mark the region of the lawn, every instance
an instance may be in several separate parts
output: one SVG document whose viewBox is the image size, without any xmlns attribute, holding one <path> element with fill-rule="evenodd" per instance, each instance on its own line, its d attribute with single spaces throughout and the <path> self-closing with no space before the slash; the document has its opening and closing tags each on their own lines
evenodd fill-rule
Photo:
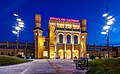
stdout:
<svg viewBox="0 0 120 74">
<path fill-rule="evenodd" d="M 8 56 L 1 56 L 0 54 L 0 66 L 3 66 L 10 65 L 23 63 L 31 61 L 32 60 L 25 60 L 20 58 Z"/>
<path fill-rule="evenodd" d="M 97 59 L 89 62 L 90 70 L 85 74 L 120 74 L 120 58 L 114 58 L 116 59 L 110 58 L 112 59 Z"/>
</svg>

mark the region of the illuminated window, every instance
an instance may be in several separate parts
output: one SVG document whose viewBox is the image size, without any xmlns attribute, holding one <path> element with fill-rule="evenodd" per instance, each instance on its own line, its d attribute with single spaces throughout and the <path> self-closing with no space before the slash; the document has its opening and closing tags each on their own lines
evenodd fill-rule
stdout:
<svg viewBox="0 0 120 74">
<path fill-rule="evenodd" d="M 48 56 L 48 51 L 43 51 L 43 56 Z"/>
<path fill-rule="evenodd" d="M 78 36 L 76 35 L 74 35 L 74 44 L 78 44 Z"/>
<path fill-rule="evenodd" d="M 61 33 L 59 36 L 59 43 L 63 43 L 63 35 Z"/>
<path fill-rule="evenodd" d="M 71 36 L 69 35 L 67 35 L 67 43 L 71 43 Z"/>
</svg>

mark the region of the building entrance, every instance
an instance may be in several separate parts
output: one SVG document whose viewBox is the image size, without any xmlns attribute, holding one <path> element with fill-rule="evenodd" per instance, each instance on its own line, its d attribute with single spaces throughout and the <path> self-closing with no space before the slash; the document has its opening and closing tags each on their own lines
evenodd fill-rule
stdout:
<svg viewBox="0 0 120 74">
<path fill-rule="evenodd" d="M 77 56 L 75 57 L 79 58 L 79 52 L 80 51 L 76 50 L 74 52 L 74 57 Z"/>
<path fill-rule="evenodd" d="M 66 55 L 66 59 L 71 59 L 71 50 L 67 50 Z"/>
<path fill-rule="evenodd" d="M 62 59 L 64 58 L 63 51 L 62 49 L 58 51 L 58 56 L 61 60 Z"/>
</svg>

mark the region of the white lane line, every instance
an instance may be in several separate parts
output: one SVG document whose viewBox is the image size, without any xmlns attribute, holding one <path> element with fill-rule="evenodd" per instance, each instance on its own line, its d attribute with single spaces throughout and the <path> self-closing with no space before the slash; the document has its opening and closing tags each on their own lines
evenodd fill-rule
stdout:
<svg viewBox="0 0 120 74">
<path fill-rule="evenodd" d="M 30 67 L 30 66 L 27 68 L 22 72 L 19 74 L 25 74 Z"/>
</svg>

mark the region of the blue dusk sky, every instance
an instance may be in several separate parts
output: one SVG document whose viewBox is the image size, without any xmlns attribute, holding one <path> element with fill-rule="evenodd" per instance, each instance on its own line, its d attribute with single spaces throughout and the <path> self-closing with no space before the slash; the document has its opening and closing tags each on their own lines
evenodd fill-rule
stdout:
<svg viewBox="0 0 120 74">
<path fill-rule="evenodd" d="M 101 15 L 104 14 L 106 10 L 106 1 L 104 0 L 0 0 L 0 42 L 7 42 L 5 41 L 15 42 L 16 40 L 16 34 L 15 36 L 12 32 L 13 28 L 12 26 L 14 26 L 16 22 L 16 17 L 13 16 L 14 13 L 18 13 L 20 17 L 24 22 L 25 23 L 25 27 L 23 31 L 20 32 L 20 37 L 19 41 L 22 42 L 28 41 L 29 42 L 34 42 L 33 28 L 35 28 L 35 22 L 34 15 L 37 14 L 41 14 L 42 18 L 42 24 L 41 28 L 44 30 L 43 34 L 44 36 L 48 36 L 48 21 L 50 16 L 58 17 L 63 18 L 70 18 L 79 20 L 83 19 L 87 19 L 87 29 L 88 35 L 87 40 L 87 44 L 106 44 L 106 36 L 101 34 L 102 29 L 105 24 L 105 18 Z M 120 44 L 120 5 L 120 0 L 108 0 L 108 9 L 109 15 L 112 15 L 116 20 L 114 24 L 113 23 L 109 30 L 109 36 L 110 44 Z"/>
</svg>

